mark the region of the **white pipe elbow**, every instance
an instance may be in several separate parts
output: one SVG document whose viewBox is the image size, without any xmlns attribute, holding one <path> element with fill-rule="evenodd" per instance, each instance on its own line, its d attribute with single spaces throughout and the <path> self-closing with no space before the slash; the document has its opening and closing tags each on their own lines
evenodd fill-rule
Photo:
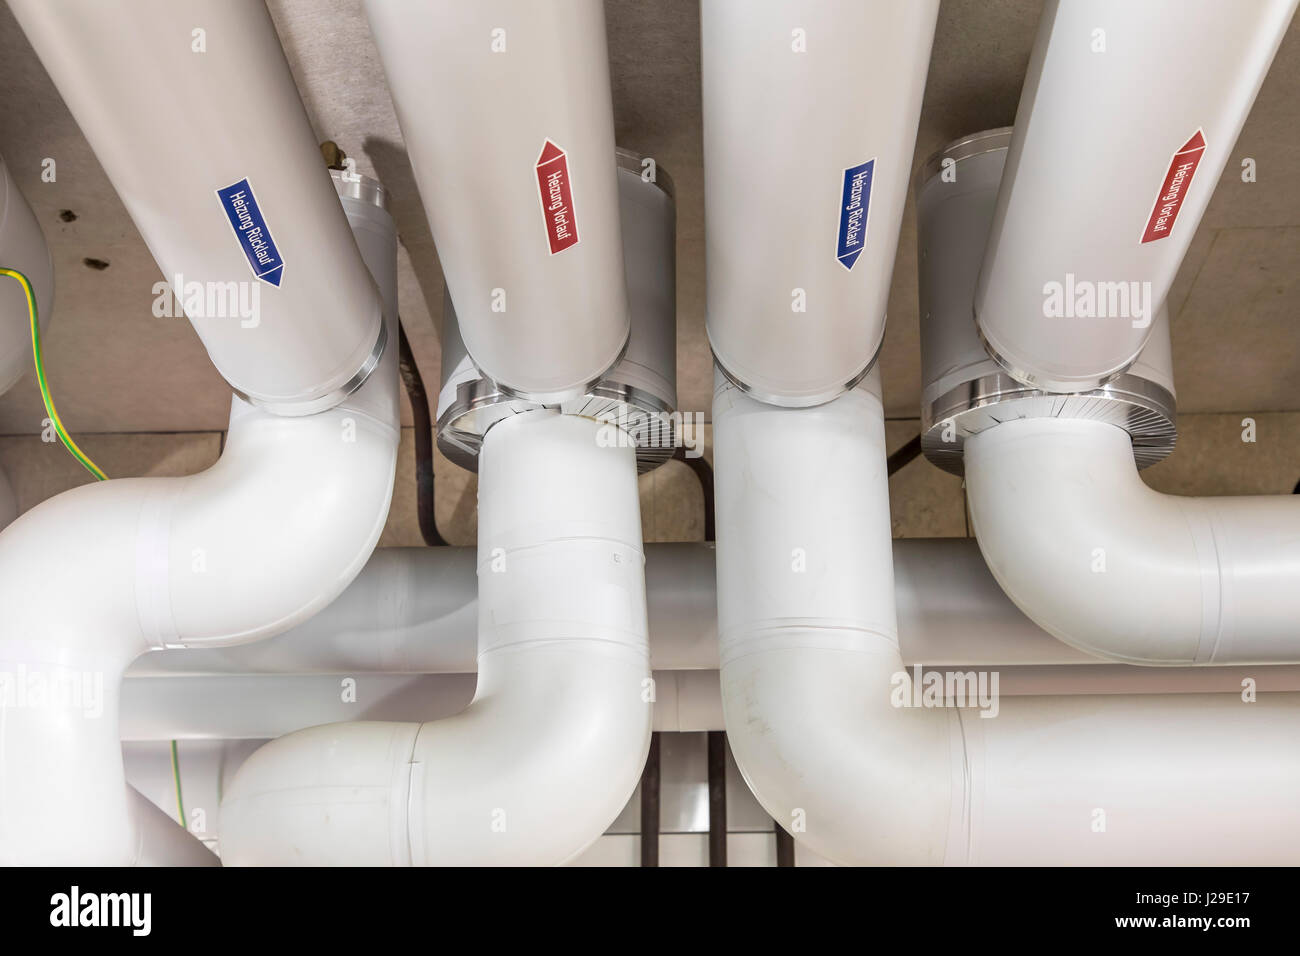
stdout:
<svg viewBox="0 0 1300 956">
<path fill-rule="evenodd" d="M 1278 694 L 1250 705 L 1231 696 L 998 697 L 996 672 L 942 674 L 939 688 L 904 673 L 896 642 L 882 415 L 872 375 L 864 386 L 818 409 L 794 410 L 761 405 L 730 386 L 714 394 L 718 528 L 718 598 L 723 702 L 727 731 L 739 766 L 763 807 L 802 844 L 836 862 L 854 864 L 1087 864 L 1279 862 L 1295 854 L 1300 827 L 1293 809 L 1300 780 L 1300 756 L 1284 742 L 1296 733 L 1300 695 Z M 976 460 L 967 444 L 967 472 L 974 512 L 991 461 L 1008 466 L 1001 504 L 1040 540 L 1059 540 L 1047 527 L 1087 528 L 1096 510 L 1073 517 L 1055 501 L 1043 508 L 1050 479 L 1096 485 L 1081 503 L 1095 510 L 1111 498 L 1148 507 L 1154 495 L 1106 459 L 1095 465 L 1096 441 L 1121 447 L 1133 468 L 1125 434 L 1110 427 L 1067 422 L 1069 431 L 1087 434 L 1086 454 L 1068 456 L 1069 442 L 1033 457 L 1040 470 L 1027 471 L 1006 446 L 986 462 L 987 438 L 1036 430 L 1033 422 L 1009 422 L 975 437 Z M 1103 526 L 1138 541 L 1165 528 L 1111 522 Z M 1241 787 L 1238 779 L 1262 761 L 1269 771 L 1257 786 Z M 1091 827 L 1100 811 L 1107 822 L 1104 841 Z M 1194 825 L 1204 838 L 1189 844 L 1184 835 Z M 1280 530 L 1275 545 L 1294 539 Z"/>
<path fill-rule="evenodd" d="M 13 613 L 4 644 L 56 644 L 64 653 L 126 663 L 146 650 L 167 646 L 207 646 L 252 641 L 290 628 L 330 602 L 355 577 L 378 541 L 390 503 L 398 439 L 396 420 L 378 421 L 352 400 L 316 416 L 281 418 L 234 399 L 227 443 L 220 460 L 204 472 L 189 477 L 122 479 L 78 487 L 48 500 L 15 520 L 0 538 L 0 594 Z M 393 387 L 392 370 L 376 374 Z M 65 599 L 75 588 L 77 601 Z"/>
<path fill-rule="evenodd" d="M 854 635 L 800 628 L 766 638 L 761 650 L 723 659 L 722 670 L 723 704 L 729 743 L 745 779 L 766 811 L 804 845 L 825 858 L 847 865 L 939 865 L 945 861 L 953 803 L 949 755 L 950 736 L 959 732 L 955 711 L 895 708 L 890 695 L 904 671 L 896 648 L 884 635 Z"/>
<path fill-rule="evenodd" d="M 396 353 L 351 399 L 326 413 L 283 419 L 235 400 L 227 446 L 217 465 L 186 478 L 120 479 L 74 488 L 23 514 L 0 534 L 0 606 L 6 609 L 0 637 L 0 669 L 9 695 L 18 695 L 0 728 L 0 863 L 124 865 L 139 861 L 139 840 L 122 769 L 117 717 L 121 675 L 132 660 L 146 651 L 168 646 L 211 646 L 256 640 L 287 630 L 330 602 L 350 583 L 376 545 L 387 514 L 396 463 Z M 372 416 L 377 408 L 392 409 L 386 422 Z"/>
<path fill-rule="evenodd" d="M 645 699 L 648 667 L 645 655 L 620 645 L 578 641 L 538 642 L 493 651 L 480 658 L 478 691 L 472 704 L 458 716 L 419 724 L 360 722 L 324 725 L 289 734 L 260 748 L 240 769 L 221 803 L 222 860 L 231 865 L 552 865 L 570 860 L 598 837 L 618 815 L 637 784 L 648 746 L 651 708 Z"/>
<path fill-rule="evenodd" d="M 1137 472 L 1128 435 L 1116 426 L 1081 420 L 1027 419 L 1006 422 L 970 438 L 965 448 L 966 480 L 972 525 L 990 570 L 1014 603 L 1035 623 L 1069 645 L 1106 659 L 1137 664 L 1279 663 L 1300 661 L 1294 623 L 1300 616 L 1300 594 L 1293 585 L 1300 577 L 1300 499 L 1287 496 L 1196 498 L 1164 495 L 1145 486 Z"/>
<path fill-rule="evenodd" d="M 280 633 L 308 618 L 338 596 L 365 564 L 382 534 L 391 498 L 399 437 L 396 416 L 386 421 L 373 417 L 360 401 L 347 401 L 327 412 L 299 419 L 281 417 L 253 408 L 236 399 L 227 445 L 220 460 L 211 469 L 177 484 L 155 486 L 145 505 L 141 536 L 166 525 L 166 591 L 155 590 L 141 614 L 155 611 L 159 628 L 152 641 L 191 647 L 243 643 Z M 386 389 L 394 389 L 396 349 L 386 358 L 395 368 L 376 372 Z"/>
<path fill-rule="evenodd" d="M 612 425 L 538 410 L 500 422 L 488 432 L 480 460 L 479 581 L 479 675 L 476 696 L 464 713 L 424 724 L 350 723 L 322 726 L 290 734 L 262 748 L 242 766 L 222 802 L 222 858 L 235 864 L 510 865 L 560 864 L 577 855 L 609 826 L 636 787 L 648 748 L 654 696 L 649 668 L 642 545 L 634 450 Z"/>
<path fill-rule="evenodd" d="M 944 859 L 951 809 L 948 751 L 953 718 L 942 711 L 896 708 L 891 689 L 904 671 L 897 643 L 883 422 L 877 372 L 864 385 L 821 407 L 786 410 L 756 402 L 729 385 L 718 390 L 714 403 L 718 536 L 718 605 L 723 707 L 731 748 L 748 784 L 769 814 L 813 851 L 843 864 L 938 863 Z"/>
</svg>

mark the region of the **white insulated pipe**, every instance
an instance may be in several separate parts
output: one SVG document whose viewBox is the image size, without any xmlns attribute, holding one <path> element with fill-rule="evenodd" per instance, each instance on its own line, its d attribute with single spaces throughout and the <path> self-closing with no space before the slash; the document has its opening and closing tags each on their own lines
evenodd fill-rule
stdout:
<svg viewBox="0 0 1300 956">
<path fill-rule="evenodd" d="M 620 227 L 612 106 L 603 2 L 596 0 L 538 3 L 528 0 L 367 0 L 365 5 L 467 351 L 482 372 L 519 397 L 554 404 L 581 396 L 614 365 L 626 349 L 630 326 Z"/>
<path fill-rule="evenodd" d="M 345 700 L 341 692 L 343 674 L 133 678 L 124 681 L 120 725 L 123 742 L 204 740 L 240 740 L 265 741 L 319 725 L 351 721 L 424 722 L 453 717 L 464 711 L 474 697 L 477 682 L 476 661 L 469 672 L 437 674 L 346 674 L 355 681 L 356 700 Z M 653 729 L 657 731 L 682 732 L 724 730 L 717 668 L 709 670 L 654 671 Z M 1287 676 L 1300 688 L 1300 681 L 1295 674 Z"/>
<path fill-rule="evenodd" d="M 813 851 L 839 863 L 938 863 L 943 861 L 952 805 L 949 745 L 955 718 L 950 712 L 892 708 L 890 676 L 903 670 L 895 620 L 883 420 L 877 372 L 833 402 L 811 409 L 781 409 L 754 401 L 727 383 L 715 390 L 713 410 L 717 525 L 718 619 L 724 716 L 732 753 L 753 793 L 773 818 Z"/>
<path fill-rule="evenodd" d="M 123 776 L 118 719 L 121 677 L 134 657 L 162 647 L 214 647 L 263 639 L 298 625 L 331 602 L 362 569 L 383 529 L 390 500 L 398 447 L 397 352 L 387 350 L 374 374 L 340 405 L 310 416 L 282 417 L 234 398 L 228 436 L 219 462 L 200 474 L 181 478 L 123 478 L 75 488 L 39 504 L 0 533 L 0 673 L 5 677 L 6 705 L 0 731 L 0 864 L 124 865 L 143 861 L 139 820 Z M 357 200 L 344 200 L 357 224 L 357 238 L 390 302 L 395 302 L 395 230 L 389 217 Z M 396 335 L 395 310 L 386 319 Z M 304 343 L 315 332 L 299 328 Z M 386 236 L 374 228 L 386 221 Z"/>
<path fill-rule="evenodd" d="M 1300 572 L 1300 499 L 1290 496 L 1203 499 L 1166 496 L 1149 489 L 1137 475 L 1144 425 L 1135 405 L 1118 414 L 1104 391 L 1072 405 L 1062 399 L 1039 403 L 1034 421 L 1018 421 L 1025 404 L 994 404 L 963 451 L 971 517 L 989 568 L 1024 613 L 1067 644 L 1112 662 L 1174 665 L 1279 663 L 1300 661 L 1300 645 L 1291 622 L 1300 608 L 1289 585 Z M 924 362 L 927 402 L 970 386 L 994 367 L 969 323 L 972 294 L 993 208 L 1003 150 L 983 148 L 999 139 L 986 133 L 958 144 L 968 150 L 949 182 L 934 174 L 919 192 Z M 1163 308 L 1133 373 L 1149 383 L 1173 390 L 1167 321 Z M 983 395 L 997 399 L 997 384 L 985 385 Z M 1115 384 L 1120 393 L 1135 383 Z"/>
<path fill-rule="evenodd" d="M 279 636 L 252 644 L 200 650 L 161 650 L 136 659 L 128 673 L 130 677 L 384 673 L 468 674 L 476 671 L 477 637 L 476 549 L 472 548 L 379 548 L 353 583 L 321 613 Z M 1009 666 L 1098 664 L 1098 659 L 1061 643 L 1025 617 L 1003 592 L 989 572 L 974 539 L 899 539 L 892 542 L 902 659 L 909 664 Z M 651 667 L 656 671 L 717 670 L 718 661 L 714 546 L 703 543 L 655 543 L 646 545 L 646 593 Z"/>
<path fill-rule="evenodd" d="M 1002 697 L 995 719 L 983 719 L 979 707 L 927 707 L 902 668 L 895 621 L 883 421 L 876 374 L 857 389 L 822 407 L 798 410 L 764 406 L 728 385 L 715 392 L 714 419 L 718 516 L 718 592 L 723 704 L 730 744 L 745 778 L 765 809 L 809 848 L 835 862 L 854 864 L 1276 864 L 1293 862 L 1300 850 L 1300 749 L 1300 693 L 1269 694 L 1250 704 L 1233 695 Z"/>
<path fill-rule="evenodd" d="M 1227 3 L 1217 0 L 1093 0 L 1085 4 L 1049 0 L 1043 12 L 1019 108 L 975 301 L 979 329 L 989 353 L 1021 383 L 1057 392 L 1085 391 L 1111 379 L 1133 364 L 1149 335 L 1297 4 L 1296 0 L 1255 0 Z"/>
<path fill-rule="evenodd" d="M 303 673 L 136 676 L 129 672 L 123 686 L 119 724 L 122 741 L 219 740 L 241 739 L 262 742 L 320 724 L 360 720 L 420 723 L 457 715 L 473 700 L 477 679 L 477 660 L 461 673 L 378 673 L 353 670 L 330 673 Z M 980 669 L 997 674 L 997 699 L 1021 696 L 1199 694 L 1239 695 L 1247 685 L 1258 695 L 1300 691 L 1300 666 L 1148 667 L 1111 663 L 1044 665 L 977 665 L 961 661 L 917 666 L 903 658 L 910 680 L 937 687 L 978 676 Z M 724 730 L 719 670 L 711 669 L 654 670 L 653 730 L 678 732 Z M 346 677 L 355 681 L 355 700 L 340 694 Z M 1072 649 L 1044 634 L 1044 639 L 1073 653 Z"/>
<path fill-rule="evenodd" d="M 320 614 L 282 635 L 253 645 L 188 652 L 161 651 L 139 659 L 130 670 L 133 676 L 191 675 L 400 673 L 467 674 L 476 672 L 478 639 L 477 549 L 471 547 L 379 548 L 351 586 Z M 717 669 L 714 564 L 712 546 L 692 543 L 647 544 L 645 570 L 651 666 L 656 670 Z M 1020 619 L 1025 620 L 989 578 L 991 597 Z M 968 556 L 984 566 L 972 540 Z M 1045 643 L 1061 648 L 1060 643 L 1050 638 Z"/>
<path fill-rule="evenodd" d="M 235 865 L 535 865 L 564 863 L 594 841 L 618 815 L 638 782 L 649 744 L 654 690 L 649 671 L 641 531 L 634 450 L 628 445 L 601 448 L 599 422 L 539 409 L 506 419 L 488 431 L 480 457 L 478 684 L 474 699 L 460 715 L 423 723 L 358 722 L 324 725 L 278 738 L 257 751 L 240 769 L 222 801 L 222 856 Z"/>
<path fill-rule="evenodd" d="M 828 401 L 860 380 L 874 362 L 883 340 L 887 303 L 939 0 L 704 0 L 701 5 L 708 333 L 714 356 L 728 377 L 759 398 L 772 404 L 801 407 Z"/>
<path fill-rule="evenodd" d="M 0 156 L 0 266 L 20 271 L 28 278 L 35 294 L 40 328 L 43 332 L 49 324 L 53 300 L 53 265 L 46 241 L 33 211 L 19 190 L 8 167 Z M 34 369 L 29 309 L 24 289 L 15 279 L 0 276 L 0 396 L 28 372 Z M 4 523 L 4 479 L 0 477 L 0 528 Z"/>
<path fill-rule="evenodd" d="M 1166 495 L 1150 489 L 1139 477 L 1127 433 L 1112 425 L 1089 421 L 1045 418 L 1007 421 L 967 440 L 966 480 L 972 525 L 990 570 L 1010 597 L 1028 617 L 1066 643 L 1104 659 L 1139 664 L 1235 664 L 1300 662 L 1300 590 L 1300 498 L 1289 495 L 1201 498 Z"/>
<path fill-rule="evenodd" d="M 87 0 L 10 0 L 11 8 L 101 163 L 219 372 L 247 400 L 281 414 L 308 414 L 337 404 L 371 374 L 385 345 L 385 326 L 378 292 L 357 252 L 263 0 L 139 0 L 123 5 Z"/>
<path fill-rule="evenodd" d="M 990 130 L 961 139 L 925 164 L 917 190 L 917 235 L 923 408 L 945 407 L 947 395 L 1002 371 L 982 343 L 972 319 L 972 303 L 986 249 L 1007 153 L 1008 130 Z M 1162 307 L 1156 314 L 1145 346 L 1129 371 L 1169 393 L 1171 405 L 1175 391 L 1168 312 Z M 976 383 L 975 394 L 988 399 L 993 388 Z M 1052 404 L 1058 414 L 1078 414 L 1058 401 Z M 942 164 L 944 158 L 953 160 L 949 167 Z"/>
</svg>

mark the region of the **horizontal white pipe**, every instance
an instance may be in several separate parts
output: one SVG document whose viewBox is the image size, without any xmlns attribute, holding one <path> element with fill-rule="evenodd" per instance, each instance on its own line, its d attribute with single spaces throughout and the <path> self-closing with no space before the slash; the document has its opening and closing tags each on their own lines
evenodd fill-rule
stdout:
<svg viewBox="0 0 1300 956">
<path fill-rule="evenodd" d="M 473 673 L 425 674 L 366 673 L 140 677 L 125 679 L 121 701 L 120 732 L 122 741 L 218 740 L 268 740 L 318 725 L 350 721 L 425 722 L 452 717 L 464 711 L 475 695 L 477 676 Z M 699 731 L 724 729 L 717 669 L 704 670 L 654 671 L 653 729 L 657 731 Z"/>
<path fill-rule="evenodd" d="M 333 674 L 306 674 L 134 677 L 124 679 L 120 710 L 120 733 L 122 741 L 210 740 L 215 739 L 265 741 L 320 724 L 353 721 L 421 722 L 455 715 L 469 703 L 475 691 L 475 674 L 407 674 L 344 672 Z"/>
<path fill-rule="evenodd" d="M 460 715 L 423 723 L 349 723 L 325 725 L 285 736 L 263 747 L 244 764 L 223 798 L 221 828 L 224 859 L 235 864 L 342 864 L 381 865 L 560 864 L 580 852 L 610 825 L 637 784 L 648 747 L 653 696 L 648 663 L 642 544 L 633 448 L 599 446 L 600 422 L 542 410 L 509 418 L 488 431 L 480 458 L 478 683 L 474 699 Z"/>
<path fill-rule="evenodd" d="M 351 586 L 320 614 L 279 636 L 253 644 L 198 650 L 162 650 L 136 659 L 127 676 L 196 676 L 229 674 L 472 673 L 476 670 L 478 606 L 474 548 L 379 548 Z M 973 539 L 900 539 L 892 542 L 903 659 L 909 664 L 1039 665 L 1099 663 L 1096 658 L 1061 643 L 1022 615 L 989 573 Z M 718 669 L 714 546 L 702 543 L 658 543 L 646 545 L 646 583 L 651 667 L 664 671 Z"/>
<path fill-rule="evenodd" d="M 738 764 L 763 807 L 813 851 L 837 862 L 863 864 L 973 863 L 1262 864 L 1293 862 L 1300 851 L 1300 748 L 1300 694 L 1269 694 L 1250 704 L 1230 695 L 1000 697 L 996 717 L 984 720 L 981 707 L 918 707 L 903 674 L 894 612 L 883 420 L 875 374 L 864 386 L 821 408 L 798 410 L 762 406 L 729 386 L 715 393 L 714 426 L 718 510 L 719 608 L 723 700 L 729 739 Z"/>
<path fill-rule="evenodd" d="M 859 379 L 875 359 L 883 338 L 887 303 L 939 0 L 705 0 L 700 7 L 704 130 L 708 336 L 715 356 L 728 375 L 761 398 L 780 405 L 806 406 L 829 400 Z"/>
<path fill-rule="evenodd" d="M 1232 695 L 1212 695 L 1015 698 L 1004 701 L 997 719 L 983 720 L 968 712 L 958 712 L 964 763 L 953 770 L 970 774 L 952 815 L 966 814 L 970 822 L 949 839 L 946 861 L 979 865 L 1292 865 L 1300 854 L 1300 756 L 1294 743 L 1300 728 L 1300 693 L 1270 695 L 1250 704 Z"/>
<path fill-rule="evenodd" d="M 312 674 L 389 673 L 465 674 L 477 671 L 477 623 L 480 611 L 477 588 L 475 547 L 379 548 L 351 586 L 320 614 L 277 637 L 254 644 L 197 651 L 162 651 L 139 658 L 131 667 L 132 676 L 201 675 L 264 673 Z M 701 544 L 679 543 L 647 545 L 646 579 L 652 667 L 665 670 L 717 668 L 714 568 L 712 547 Z M 1023 620 L 990 579 L 990 593 Z M 970 555 L 979 560 L 972 541 Z"/>
<path fill-rule="evenodd" d="M 118 714 L 122 674 L 135 657 L 160 647 L 209 647 L 259 640 L 296 626 L 337 598 L 365 564 L 384 526 L 391 495 L 398 439 L 396 350 L 389 350 L 364 385 L 338 406 L 315 415 L 286 418 L 233 398 L 229 431 L 220 461 L 204 472 L 183 478 L 123 478 L 75 488 L 39 504 L 0 533 L 0 668 L 7 696 L 0 738 L 0 863 L 122 865 L 137 860 L 139 833 L 122 770 Z M 392 296 L 395 279 L 393 226 L 388 219 L 386 238 L 360 225 L 357 236 L 372 265 Z M 354 209 L 356 218 L 373 226 L 370 209 Z"/>
<path fill-rule="evenodd" d="M 612 106 L 603 2 L 596 0 L 538 3 L 529 0 L 367 0 L 365 5 L 466 348 L 483 373 L 522 396 L 554 403 L 579 396 L 615 364 L 627 344 L 630 326 L 620 229 Z"/>
<path fill-rule="evenodd" d="M 94 0 L 11 0 L 10 7 L 68 106 L 161 269 L 180 301 L 163 313 L 179 315 L 182 306 L 218 370 L 234 388 L 253 402 L 285 414 L 306 414 L 335 404 L 370 373 L 384 328 L 380 298 L 351 238 L 272 22 L 262 0 L 137 0 L 111 5 Z M 218 192 L 246 181 L 226 202 Z"/>
<path fill-rule="evenodd" d="M 0 266 L 22 272 L 30 281 L 34 289 L 41 330 L 47 328 L 52 313 L 53 293 L 53 265 L 45 239 L 35 215 L 19 189 L 2 157 L 0 157 Z M 26 373 L 34 369 L 28 304 L 23 288 L 13 278 L 0 276 L 0 394 L 4 393 Z M 0 516 L 4 506 L 0 501 Z"/>
<path fill-rule="evenodd" d="M 1057 642 L 1026 617 L 1001 592 L 970 538 L 899 540 L 892 541 L 894 593 L 901 655 L 907 665 L 974 665 L 990 667 L 1013 665 L 1096 665 L 1096 658 Z"/>
<path fill-rule="evenodd" d="M 1141 664 L 1300 663 L 1300 594 L 1294 585 L 1300 578 L 1300 498 L 1292 496 L 1197 498 L 1165 495 L 1148 488 L 1138 476 L 1127 434 L 1115 426 L 1080 420 L 1037 419 L 1008 421 L 967 441 L 966 474 L 972 524 L 990 569 L 1009 596 L 1031 619 L 1066 643 L 1102 658 Z"/>
<path fill-rule="evenodd" d="M 1220 0 L 1098 0 L 1070 3 L 1049 0 L 1044 9 L 1019 108 L 975 301 L 979 326 L 990 352 L 1021 382 L 1055 391 L 1085 391 L 1125 370 L 1137 357 L 1165 300 L 1297 4 L 1296 0 L 1253 0 L 1231 3 Z"/>
<path fill-rule="evenodd" d="M 417 674 L 342 672 L 334 674 L 303 674 L 131 677 L 123 682 L 119 730 L 123 741 L 216 740 L 267 740 L 315 725 L 358 720 L 400 722 L 437 720 L 460 713 L 475 696 L 475 673 Z M 999 698 L 1066 695 L 1239 694 L 1249 685 L 1259 694 L 1300 691 L 1300 666 L 1159 668 L 1114 664 L 1076 665 L 1004 665 L 982 669 L 997 674 Z M 718 669 L 699 670 L 655 670 L 654 731 L 693 731 L 724 730 Z M 920 682 L 946 680 L 949 674 L 979 673 L 971 664 L 922 665 Z M 905 663 L 910 677 L 917 672 Z"/>
</svg>

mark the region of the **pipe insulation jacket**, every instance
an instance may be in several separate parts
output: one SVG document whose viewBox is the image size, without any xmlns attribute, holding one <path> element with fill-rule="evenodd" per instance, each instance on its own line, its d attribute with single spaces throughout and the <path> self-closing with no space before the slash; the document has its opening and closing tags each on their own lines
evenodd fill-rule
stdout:
<svg viewBox="0 0 1300 956">
<path fill-rule="evenodd" d="M 223 859 L 238 865 L 535 865 L 564 863 L 579 853 L 609 827 L 637 785 L 649 746 L 654 696 L 649 670 L 642 544 L 634 449 L 625 441 L 603 448 L 601 422 L 537 409 L 503 420 L 487 432 L 479 463 L 478 682 L 474 700 L 459 715 L 423 723 L 354 722 L 319 726 L 279 738 L 260 749 L 242 766 L 223 798 L 221 826 Z"/>
<path fill-rule="evenodd" d="M 939 0 L 705 0 L 701 5 L 708 334 L 714 355 L 726 374 L 762 400 L 786 406 L 807 406 L 830 400 L 860 379 L 872 365 L 883 341 L 886 309 Z"/>
<path fill-rule="evenodd" d="M 919 193 L 923 369 L 931 439 L 950 426 L 958 442 L 940 438 L 927 449 L 935 460 L 958 457 L 966 474 L 971 518 L 989 569 L 1025 614 L 1068 645 L 1113 662 L 1177 665 L 1288 663 L 1300 661 L 1293 623 L 1299 609 L 1289 585 L 1300 572 L 1300 500 L 1290 495 L 1207 499 L 1173 497 L 1150 490 L 1136 474 L 1156 448 L 1173 449 L 1172 379 L 1167 314 L 1161 309 L 1143 352 L 1127 374 L 1099 389 L 1073 396 L 1017 394 L 996 371 L 969 320 L 978 269 L 993 212 L 1008 132 L 992 131 L 957 141 L 940 155 L 954 156 L 954 175 L 946 181 L 935 164 Z"/>
<path fill-rule="evenodd" d="M 335 405 L 369 376 L 386 344 L 381 299 L 356 249 L 270 17 L 262 0 L 135 0 L 127 4 L 106 4 L 93 0 L 10 0 L 11 8 L 107 174 L 219 372 L 249 401 L 281 414 L 307 414 Z"/>
<path fill-rule="evenodd" d="M 132 677 L 238 675 L 246 674 L 473 673 L 476 668 L 478 603 L 475 548 L 379 548 L 355 581 L 324 611 L 281 635 L 253 644 L 197 650 L 163 650 L 140 657 L 128 671 Z M 1010 601 L 989 572 L 973 538 L 952 539 L 897 539 L 892 544 L 902 657 L 909 664 L 968 664 L 993 666 L 1098 664 L 1098 659 L 1064 644 L 1034 624 Z M 718 669 L 715 552 L 709 543 L 648 543 L 645 570 L 651 667 L 659 671 Z"/>
<path fill-rule="evenodd" d="M 974 305 L 981 335 L 990 354 L 1019 382 L 1059 393 L 1092 389 L 1129 368 L 1143 348 L 1297 5 L 1297 0 L 1253 0 L 1231 4 L 1216 0 L 1091 0 L 1085 4 L 1049 0 L 1044 9 L 1019 107 Z"/>
<path fill-rule="evenodd" d="M 1300 579 L 1300 497 L 1288 495 L 1204 498 L 1167 495 L 1150 489 L 1138 475 L 1127 433 L 1112 425 L 1090 421 L 1046 418 L 1007 421 L 967 440 L 966 479 L 972 526 L 990 570 L 1013 601 L 1042 628 L 1073 647 L 1105 659 L 1138 664 L 1300 663 L 1300 594 L 1293 584 Z"/>
<path fill-rule="evenodd" d="M 519 397 L 552 404 L 579 397 L 617 363 L 628 343 L 630 324 L 620 228 L 613 117 L 604 10 L 601 0 L 538 3 L 528 0 L 366 0 L 366 9 L 467 352 L 483 373 Z"/>
<path fill-rule="evenodd" d="M 393 485 L 398 439 L 397 350 L 387 350 L 374 374 L 339 406 L 310 416 L 281 417 L 234 398 L 223 456 L 207 471 L 184 478 L 122 478 L 71 489 L 23 514 L 0 534 L 0 666 L 6 701 L 0 733 L 0 864 L 124 865 L 143 861 L 139 825 L 123 775 L 118 716 L 122 674 L 135 657 L 160 647 L 206 648 L 259 640 L 292 628 L 334 601 L 367 562 L 385 523 Z M 358 240 L 390 302 L 395 302 L 395 229 L 384 213 L 347 200 L 357 221 Z M 386 318 L 396 335 L 396 313 Z"/>
<path fill-rule="evenodd" d="M 53 298 L 53 266 L 49 250 L 35 214 L 18 188 L 8 167 L 0 156 L 0 266 L 20 271 L 28 278 L 35 294 L 40 328 L 44 332 L 51 317 Z M 0 276 L 0 396 L 32 368 L 33 360 L 29 310 L 24 290 L 17 281 Z M 0 479 L 0 527 L 4 522 L 3 479 Z"/>
<path fill-rule="evenodd" d="M 1300 820 L 1293 810 L 1300 797 L 1300 693 L 1268 694 L 1249 704 L 1233 695 L 1003 697 L 995 719 L 982 719 L 979 706 L 932 706 L 909 684 L 899 651 L 895 616 L 883 420 L 877 372 L 856 389 L 816 409 L 765 406 L 725 383 L 715 392 L 714 425 L 718 514 L 718 600 L 723 706 L 731 748 L 748 784 L 768 813 L 816 853 L 846 864 L 1281 864 L 1300 853 Z"/>
<path fill-rule="evenodd" d="M 473 661 L 462 673 L 380 673 L 357 671 L 309 674 L 261 674 L 141 677 L 128 673 L 121 698 L 120 731 L 123 741 L 213 740 L 244 739 L 262 742 L 320 724 L 359 720 L 419 723 L 457 715 L 474 699 L 477 661 Z M 1259 695 L 1300 691 L 1300 666 L 1148 667 L 1103 662 L 1090 665 L 997 665 L 997 700 L 1015 696 L 1207 694 L 1238 696 L 1247 685 Z M 724 730 L 719 671 L 714 669 L 655 670 L 654 731 Z M 971 663 L 946 661 L 933 665 L 912 665 L 903 657 L 911 679 L 924 687 L 978 671 Z M 342 678 L 354 680 L 355 699 L 340 694 Z"/>
</svg>

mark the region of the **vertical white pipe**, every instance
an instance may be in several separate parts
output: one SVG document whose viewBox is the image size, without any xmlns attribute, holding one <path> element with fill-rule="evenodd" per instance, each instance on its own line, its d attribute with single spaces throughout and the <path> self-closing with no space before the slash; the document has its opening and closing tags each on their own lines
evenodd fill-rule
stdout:
<svg viewBox="0 0 1300 956">
<path fill-rule="evenodd" d="M 1152 322 L 1164 301 L 1297 4 L 1295 0 L 1256 0 L 1230 4 L 1217 0 L 1095 0 L 1083 4 L 1050 0 L 1044 11 L 1016 121 L 975 301 L 979 326 L 989 352 L 1020 382 L 1054 391 L 1084 391 L 1110 379 L 1132 364 L 1151 332 Z"/>
<path fill-rule="evenodd" d="M 886 307 L 939 0 L 705 0 L 701 5 L 702 71 L 704 119 L 708 332 L 714 355 L 726 374 L 764 402 L 805 407 L 829 400 L 859 380 L 873 363 L 883 339 Z"/>
<path fill-rule="evenodd" d="M 0 156 L 0 266 L 22 272 L 32 284 L 42 331 L 49 325 L 53 301 L 53 265 L 46 242 L 35 215 L 18 188 L 4 160 Z M 33 367 L 29 311 L 24 291 L 17 281 L 9 277 L 0 277 L 0 395 L 5 392 Z"/>
<path fill-rule="evenodd" d="M 11 0 L 11 8 L 86 137 L 222 376 L 249 400 L 282 414 L 305 414 L 335 405 L 367 378 L 385 345 L 380 299 L 353 242 L 267 9 L 261 0 L 137 0 L 123 5 L 89 0 Z"/>
<path fill-rule="evenodd" d="M 554 403 L 579 396 L 616 363 L 627 343 L 630 327 L 620 233 L 612 110 L 603 2 L 596 0 L 538 3 L 527 0 L 367 0 L 366 7 L 467 351 L 484 374 L 522 397 Z"/>
</svg>

